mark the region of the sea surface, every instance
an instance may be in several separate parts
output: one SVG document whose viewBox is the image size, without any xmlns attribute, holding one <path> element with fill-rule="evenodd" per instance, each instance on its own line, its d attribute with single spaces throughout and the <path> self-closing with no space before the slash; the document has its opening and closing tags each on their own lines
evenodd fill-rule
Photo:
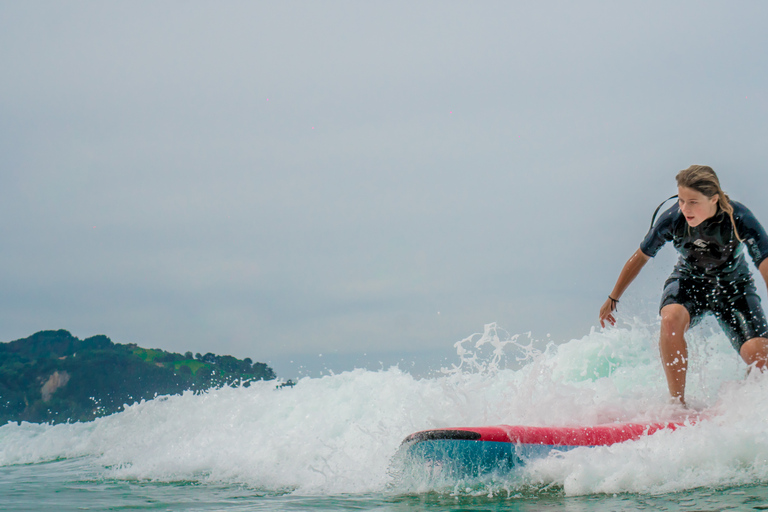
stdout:
<svg viewBox="0 0 768 512">
<path fill-rule="evenodd" d="M 416 377 L 397 367 L 374 371 L 363 369 L 298 380 L 296 386 L 277 389 L 275 381 L 166 397 L 127 406 L 122 412 L 87 423 L 51 425 L 9 423 L 0 427 L 0 510 L 28 511 L 111 510 L 257 511 L 552 510 L 581 511 L 665 510 L 677 511 L 768 510 L 768 376 L 749 374 L 720 330 L 706 322 L 690 331 L 689 411 L 669 405 L 656 345 L 658 324 L 636 321 L 621 328 L 593 331 L 581 338 L 558 344 L 507 333 L 491 323 L 481 332 L 456 343 L 456 362 L 425 376 Z M 414 466 L 405 472 L 392 469 L 401 440 L 414 431 L 443 427 L 503 424 L 550 425 L 586 425 L 630 421 L 680 420 L 689 417 L 697 419 L 692 425 L 609 447 L 581 448 L 536 460 L 511 474 L 440 480 Z"/>
</svg>

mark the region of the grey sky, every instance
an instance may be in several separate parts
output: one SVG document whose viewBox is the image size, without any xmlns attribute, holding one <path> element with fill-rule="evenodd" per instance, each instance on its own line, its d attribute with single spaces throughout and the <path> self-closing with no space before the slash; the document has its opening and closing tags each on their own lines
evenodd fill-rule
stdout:
<svg viewBox="0 0 768 512">
<path fill-rule="evenodd" d="M 104 332 L 114 340 L 178 351 L 209 351 L 273 361 L 389 351 L 407 359 L 411 354 L 451 351 L 453 343 L 494 320 L 510 331 L 563 340 L 587 334 L 624 261 L 638 247 L 656 204 L 675 192 L 673 174 L 695 162 L 714 166 L 728 192 L 768 224 L 766 153 L 768 126 L 767 5 L 762 2 L 300 2 L 1 2 L 0 18 L 0 340 L 9 341 L 43 329 L 67 328 L 80 338 Z M 653 302 L 658 292 L 646 282 L 637 286 Z M 650 269 L 651 280 L 663 277 L 668 267 Z"/>
</svg>

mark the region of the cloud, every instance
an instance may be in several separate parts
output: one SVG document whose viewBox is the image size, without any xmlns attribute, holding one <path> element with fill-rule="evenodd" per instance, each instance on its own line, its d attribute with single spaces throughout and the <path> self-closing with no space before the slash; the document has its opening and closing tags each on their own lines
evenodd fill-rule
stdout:
<svg viewBox="0 0 768 512">
<path fill-rule="evenodd" d="M 81 337 L 103 332 L 122 342 L 145 342 L 171 350 L 216 351 L 254 358 L 327 352 L 440 350 L 494 320 L 513 332 L 551 333 L 559 341 L 585 334 L 622 264 L 640 243 L 654 206 L 674 192 L 674 172 L 693 163 L 708 163 L 720 172 L 725 188 L 768 222 L 762 194 L 768 179 L 762 170 L 768 95 L 761 48 L 765 47 L 763 4 L 717 5 L 651 3 L 637 6 L 600 2 L 473 5 L 447 2 L 364 4 L 138 3 L 110 5 L 88 2 L 71 4 L 4 4 L 0 18 L 0 62 L 8 78 L 0 84 L 0 262 L 0 339 L 11 340 L 45 328 L 67 328 Z"/>
</svg>

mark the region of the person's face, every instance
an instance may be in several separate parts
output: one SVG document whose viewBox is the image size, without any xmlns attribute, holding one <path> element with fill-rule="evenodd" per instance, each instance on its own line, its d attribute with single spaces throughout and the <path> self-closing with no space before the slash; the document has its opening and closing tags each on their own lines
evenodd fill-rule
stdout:
<svg viewBox="0 0 768 512">
<path fill-rule="evenodd" d="M 680 209 L 690 227 L 696 227 L 704 221 L 714 216 L 717 211 L 717 203 L 719 199 L 719 194 L 715 194 L 711 199 L 700 192 L 686 187 L 678 187 L 679 204 Z"/>
</svg>

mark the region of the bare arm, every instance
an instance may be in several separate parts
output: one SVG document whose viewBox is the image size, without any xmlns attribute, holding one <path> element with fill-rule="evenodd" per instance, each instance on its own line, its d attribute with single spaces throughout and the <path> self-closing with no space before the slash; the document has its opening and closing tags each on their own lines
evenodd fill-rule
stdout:
<svg viewBox="0 0 768 512">
<path fill-rule="evenodd" d="M 618 300 L 643 268 L 650 258 L 639 249 L 629 258 L 625 264 L 610 295 L 614 299 Z M 602 327 L 605 327 L 605 322 L 615 325 L 616 320 L 612 313 L 614 310 L 614 302 L 607 298 L 599 313 L 599 319 Z M 768 259 L 761 264 L 761 271 L 768 284 Z"/>
</svg>

